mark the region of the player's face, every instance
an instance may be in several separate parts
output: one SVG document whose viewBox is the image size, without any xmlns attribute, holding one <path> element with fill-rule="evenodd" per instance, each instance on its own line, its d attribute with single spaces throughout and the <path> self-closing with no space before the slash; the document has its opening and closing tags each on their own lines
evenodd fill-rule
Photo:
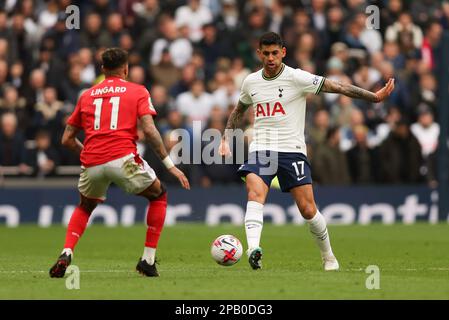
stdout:
<svg viewBox="0 0 449 320">
<path fill-rule="evenodd" d="M 276 73 L 280 68 L 282 63 L 282 59 L 286 56 L 286 48 L 278 45 L 262 45 L 257 51 L 258 56 L 262 63 L 264 69 L 270 74 Z"/>
</svg>

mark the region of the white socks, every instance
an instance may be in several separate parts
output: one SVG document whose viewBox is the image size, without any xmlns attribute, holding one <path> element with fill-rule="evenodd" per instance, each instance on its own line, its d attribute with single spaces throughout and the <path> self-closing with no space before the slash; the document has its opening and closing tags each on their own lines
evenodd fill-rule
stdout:
<svg viewBox="0 0 449 320">
<path fill-rule="evenodd" d="M 64 253 L 68 256 L 69 256 L 71 255 L 73 259 L 73 253 L 72 249 L 68 248 L 64 248 L 61 254 L 65 254 Z"/>
<path fill-rule="evenodd" d="M 251 249 L 258 247 L 260 242 L 261 234 L 263 226 L 263 209 L 264 205 L 260 203 L 253 201 L 247 201 L 247 208 L 245 216 L 245 228 L 247 239 L 248 248 Z"/>
<path fill-rule="evenodd" d="M 153 265 L 155 261 L 155 258 L 156 248 L 146 247 L 144 247 L 144 251 L 142 256 L 142 260 L 146 260 L 146 261 L 149 265 Z"/>
<path fill-rule="evenodd" d="M 331 257 L 333 256 L 326 224 L 325 220 L 321 213 L 318 210 L 313 218 L 309 220 L 305 220 L 309 225 L 309 229 L 312 234 L 315 238 L 317 244 L 321 252 L 321 256 L 324 258 Z"/>
</svg>

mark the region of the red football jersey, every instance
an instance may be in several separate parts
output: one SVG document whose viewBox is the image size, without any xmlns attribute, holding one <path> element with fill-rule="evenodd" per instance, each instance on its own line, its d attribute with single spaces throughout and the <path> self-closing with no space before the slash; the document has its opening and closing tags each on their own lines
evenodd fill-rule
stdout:
<svg viewBox="0 0 449 320">
<path fill-rule="evenodd" d="M 156 115 L 148 90 L 144 86 L 129 82 L 117 77 L 107 77 L 104 81 L 85 91 L 80 97 L 74 111 L 67 121 L 67 124 L 78 127 L 85 131 L 84 147 L 80 157 L 81 163 L 87 167 L 103 164 L 131 153 L 136 153 L 137 119 L 147 114 Z"/>
</svg>

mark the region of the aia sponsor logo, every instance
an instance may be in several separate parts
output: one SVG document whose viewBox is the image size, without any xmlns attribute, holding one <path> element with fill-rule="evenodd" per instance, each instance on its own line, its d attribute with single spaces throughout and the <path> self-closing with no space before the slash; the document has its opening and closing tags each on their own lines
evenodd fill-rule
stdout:
<svg viewBox="0 0 449 320">
<path fill-rule="evenodd" d="M 273 117 L 279 115 L 285 115 L 285 111 L 281 103 L 280 102 L 276 102 L 273 107 L 268 103 L 262 104 L 258 103 L 256 107 L 256 112 L 255 116 L 258 117 Z"/>
</svg>

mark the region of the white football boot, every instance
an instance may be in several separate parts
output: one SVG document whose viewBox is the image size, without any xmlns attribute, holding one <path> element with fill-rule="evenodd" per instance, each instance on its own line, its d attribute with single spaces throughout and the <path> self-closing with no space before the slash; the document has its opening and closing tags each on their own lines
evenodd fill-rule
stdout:
<svg viewBox="0 0 449 320">
<path fill-rule="evenodd" d="M 324 270 L 327 271 L 335 271 L 339 270 L 339 264 L 335 256 L 333 255 L 330 256 L 322 258 Z"/>
</svg>

